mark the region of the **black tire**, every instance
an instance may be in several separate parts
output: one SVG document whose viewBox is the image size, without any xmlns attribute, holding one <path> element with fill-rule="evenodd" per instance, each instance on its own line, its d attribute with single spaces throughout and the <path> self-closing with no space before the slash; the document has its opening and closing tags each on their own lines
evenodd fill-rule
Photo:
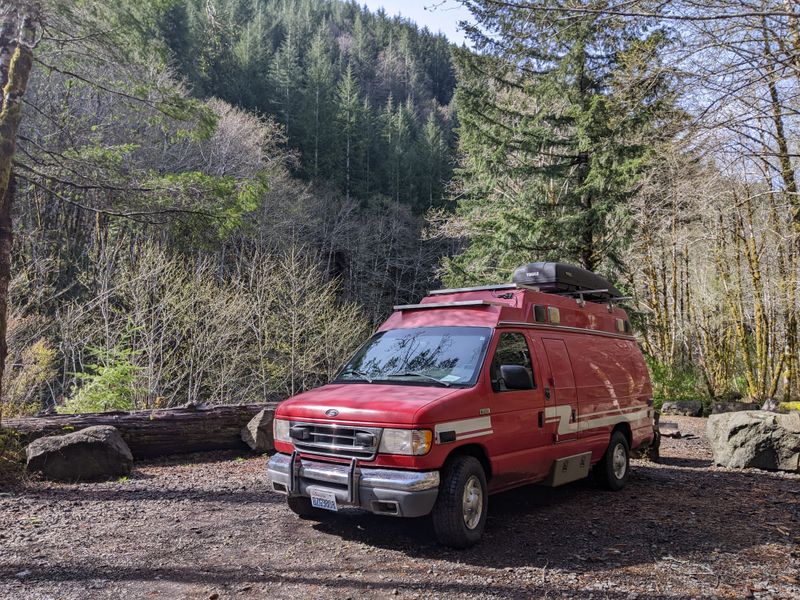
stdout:
<svg viewBox="0 0 800 600">
<path fill-rule="evenodd" d="M 317 520 L 322 520 L 329 516 L 329 511 L 312 506 L 310 498 L 302 496 L 289 496 L 287 499 L 287 504 L 290 510 L 296 514 L 302 519 Z"/>
<path fill-rule="evenodd" d="M 432 517 L 435 534 L 441 544 L 455 548 L 467 548 L 479 542 L 485 527 L 488 509 L 488 498 L 486 478 L 482 465 L 476 458 L 469 456 L 457 456 L 447 462 L 442 472 L 442 479 L 437 499 L 432 512 Z M 468 509 L 465 491 L 468 485 L 472 493 L 466 493 L 473 498 L 472 508 Z M 478 494 L 481 500 L 478 505 Z"/>
<path fill-rule="evenodd" d="M 628 480 L 630 468 L 630 449 L 625 435 L 619 431 L 615 431 L 612 435 L 609 445 L 602 459 L 595 466 L 593 472 L 596 483 L 602 487 L 609 490 L 616 491 L 621 490 L 626 484 Z M 624 472 L 621 473 L 622 469 L 622 464 L 619 460 L 624 452 Z M 614 458 L 616 453 L 617 458 L 616 467 Z"/>
</svg>

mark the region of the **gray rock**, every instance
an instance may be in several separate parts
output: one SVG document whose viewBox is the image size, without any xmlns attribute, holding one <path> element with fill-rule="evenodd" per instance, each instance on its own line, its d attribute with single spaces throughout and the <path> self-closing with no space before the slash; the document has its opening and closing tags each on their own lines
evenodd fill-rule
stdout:
<svg viewBox="0 0 800 600">
<path fill-rule="evenodd" d="M 711 413 L 716 414 L 743 411 L 763 410 L 760 404 L 754 403 L 738 402 L 735 401 L 731 402 L 713 402 Z"/>
<path fill-rule="evenodd" d="M 760 408 L 760 410 L 765 411 L 778 412 L 780 407 L 780 401 L 774 398 L 767 398 L 763 404 Z"/>
<path fill-rule="evenodd" d="M 691 401 L 671 401 L 662 403 L 661 414 L 668 415 L 699 416 L 702 414 L 702 403 L 699 401 L 689 400 Z"/>
<path fill-rule="evenodd" d="M 241 431 L 241 439 L 253 450 L 260 453 L 264 453 L 274 449 L 273 436 L 273 427 L 274 409 L 270 408 L 261 411 L 253 417 Z"/>
<path fill-rule="evenodd" d="M 106 479 L 130 473 L 133 462 L 133 455 L 115 427 L 110 426 L 92 426 L 66 435 L 42 437 L 34 441 L 26 447 L 27 470 L 40 472 L 48 479 L 70 481 Z"/>
<path fill-rule="evenodd" d="M 710 415 L 707 426 L 707 436 L 711 446 L 715 463 L 722 466 L 737 468 L 754 468 L 800 472 L 800 413 L 779 414 L 762 411 L 744 411 Z"/>
</svg>

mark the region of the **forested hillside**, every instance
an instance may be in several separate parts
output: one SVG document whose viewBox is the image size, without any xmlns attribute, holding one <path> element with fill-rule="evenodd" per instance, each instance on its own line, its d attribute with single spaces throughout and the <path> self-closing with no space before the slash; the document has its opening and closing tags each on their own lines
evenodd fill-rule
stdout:
<svg viewBox="0 0 800 600">
<path fill-rule="evenodd" d="M 72 411 L 174 405 L 186 402 L 253 402 L 323 383 L 395 303 L 415 301 L 439 282 L 462 285 L 506 280 L 516 265 L 553 258 L 597 270 L 634 298 L 627 304 L 652 369 L 659 399 L 733 397 L 788 401 L 800 397 L 798 329 L 800 249 L 800 198 L 796 181 L 800 12 L 795 3 L 716 0 L 710 2 L 462 0 L 472 15 L 469 47 L 455 48 L 441 35 L 341 0 L 152 0 L 76 3 L 63 0 L 12 0 L 0 12 L 3 80 L 6 90 L 0 112 L 0 315 L 0 360 L 5 414 L 32 413 L 46 406 Z"/>
<path fill-rule="evenodd" d="M 300 153 L 296 172 L 308 179 L 334 182 L 343 194 L 364 200 L 378 193 L 413 207 L 417 212 L 442 204 L 445 182 L 449 179 L 453 121 L 450 105 L 456 83 L 447 40 L 385 13 L 373 14 L 355 3 L 330 0 L 187 0 L 173 4 L 160 20 L 161 31 L 181 72 L 197 97 L 216 97 L 259 114 L 272 115 L 282 126 L 290 146 Z"/>
</svg>

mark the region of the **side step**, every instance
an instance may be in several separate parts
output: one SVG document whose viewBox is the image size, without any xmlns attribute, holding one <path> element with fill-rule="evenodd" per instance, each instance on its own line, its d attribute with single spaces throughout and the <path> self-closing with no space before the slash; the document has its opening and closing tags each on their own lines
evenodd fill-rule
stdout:
<svg viewBox="0 0 800 600">
<path fill-rule="evenodd" d="M 591 452 L 583 453 L 555 460 L 548 477 L 543 483 L 546 485 L 554 487 L 566 484 L 588 476 L 591 463 Z"/>
</svg>

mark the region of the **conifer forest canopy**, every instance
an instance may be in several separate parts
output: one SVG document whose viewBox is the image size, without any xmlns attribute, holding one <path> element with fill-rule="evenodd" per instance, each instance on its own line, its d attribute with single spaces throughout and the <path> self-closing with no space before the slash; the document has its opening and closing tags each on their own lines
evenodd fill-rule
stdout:
<svg viewBox="0 0 800 600">
<path fill-rule="evenodd" d="M 800 2 L 777 0 L 460 0 L 472 17 L 463 24 L 469 43 L 459 47 L 419 24 L 341 0 L 8 0 L 0 5 L 0 66 L 4 89 L 0 114 L 0 418 L 35 413 L 47 407 L 66 412 L 163 407 L 193 402 L 244 403 L 278 399 L 328 381 L 395 304 L 416 302 L 431 288 L 507 281 L 517 265 L 537 260 L 560 260 L 599 272 L 632 297 L 627 306 L 654 378 L 657 400 L 727 398 L 800 401 L 798 370 L 798 271 L 800 258 L 800 203 L 797 181 L 800 50 Z"/>
</svg>

